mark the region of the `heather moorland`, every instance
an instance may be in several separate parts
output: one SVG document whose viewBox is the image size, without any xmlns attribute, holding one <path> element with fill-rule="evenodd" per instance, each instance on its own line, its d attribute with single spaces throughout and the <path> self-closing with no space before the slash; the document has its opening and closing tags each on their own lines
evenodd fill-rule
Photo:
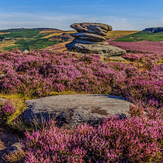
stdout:
<svg viewBox="0 0 163 163">
<path fill-rule="evenodd" d="M 108 162 L 124 162 L 128 163 L 135 162 L 163 162 L 163 54 L 162 41 L 117 42 L 108 40 L 109 44 L 125 49 L 128 52 L 122 56 L 126 61 L 114 61 L 110 59 L 106 59 L 101 62 L 99 55 L 91 54 L 83 56 L 73 53 L 55 51 L 33 50 L 25 54 L 20 49 L 12 49 L 12 51 L 0 52 L 0 97 L 4 97 L 9 99 L 14 102 L 8 102 L 3 105 L 0 105 L 1 109 L 0 114 L 2 120 L 12 128 L 24 131 L 26 128 L 25 138 L 20 141 L 24 146 L 23 151 L 6 156 L 7 162 L 23 162 L 28 163 L 70 162 L 78 163 L 97 162 L 101 163 Z M 74 129 L 69 129 L 57 128 L 55 125 L 56 122 L 52 120 L 48 122 L 43 126 L 27 126 L 20 121 L 17 121 L 17 117 L 23 113 L 26 108 L 24 101 L 27 99 L 31 99 L 53 95 L 64 94 L 70 94 L 72 93 L 107 94 L 123 97 L 134 104 L 136 104 L 130 107 L 129 116 L 124 119 L 120 119 L 115 116 L 108 119 L 103 119 L 103 123 L 97 127 L 86 125 L 81 125 Z"/>
</svg>

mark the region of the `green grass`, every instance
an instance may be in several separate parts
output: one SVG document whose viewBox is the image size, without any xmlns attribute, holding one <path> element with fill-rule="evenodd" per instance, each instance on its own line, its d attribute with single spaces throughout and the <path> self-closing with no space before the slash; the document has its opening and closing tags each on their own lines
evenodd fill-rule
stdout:
<svg viewBox="0 0 163 163">
<path fill-rule="evenodd" d="M 23 38 L 24 37 L 29 38 L 33 38 L 35 36 L 39 35 L 39 33 L 41 30 L 26 29 L 22 29 L 24 30 L 16 31 L 11 31 L 11 33 L 9 34 L 5 34 L 1 35 L 1 37 L 8 38 Z M 41 36 L 42 38 L 42 35 Z"/>
<path fill-rule="evenodd" d="M 150 41 L 163 41 L 163 32 L 156 32 L 158 33 L 150 32 L 152 33 L 148 32 L 141 31 L 141 32 L 136 33 L 126 36 L 127 37 L 118 38 L 115 40 L 113 41 L 124 42 L 133 42 L 145 40 Z"/>
<path fill-rule="evenodd" d="M 46 39 L 34 39 L 29 41 L 24 39 L 20 39 L 22 40 L 16 41 L 14 46 L 4 47 L 3 49 L 8 51 L 12 50 L 10 49 L 12 48 L 16 49 L 14 48 L 18 47 L 18 49 L 24 51 L 22 50 L 26 50 L 30 51 L 36 49 L 42 49 L 47 47 L 58 43 L 59 42 L 54 42 L 50 40 Z"/>
</svg>

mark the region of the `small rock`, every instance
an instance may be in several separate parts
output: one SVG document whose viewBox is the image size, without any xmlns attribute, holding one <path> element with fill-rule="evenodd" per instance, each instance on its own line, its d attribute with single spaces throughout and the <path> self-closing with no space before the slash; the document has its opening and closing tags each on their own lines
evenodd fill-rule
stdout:
<svg viewBox="0 0 163 163">
<path fill-rule="evenodd" d="M 12 152 L 13 153 L 17 153 L 21 151 L 22 151 L 23 146 L 22 145 L 20 142 L 17 142 L 13 144 L 7 149 L 7 153 L 10 154 Z"/>
<path fill-rule="evenodd" d="M 25 53 L 25 54 L 30 52 L 28 50 L 24 50 L 23 53 Z"/>
</svg>

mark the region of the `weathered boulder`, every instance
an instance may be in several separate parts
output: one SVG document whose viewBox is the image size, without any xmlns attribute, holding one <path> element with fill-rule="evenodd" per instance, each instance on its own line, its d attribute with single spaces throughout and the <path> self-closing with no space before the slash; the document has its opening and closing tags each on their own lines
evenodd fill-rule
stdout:
<svg viewBox="0 0 163 163">
<path fill-rule="evenodd" d="M 126 51 L 120 48 L 112 46 L 107 44 L 107 42 L 102 43 L 100 42 L 95 43 L 91 44 L 86 44 L 78 42 L 72 42 L 68 44 L 66 44 L 66 48 L 70 51 L 72 51 L 84 53 L 90 53 L 99 54 L 103 57 L 107 57 L 105 58 L 112 56 L 118 56 L 122 55 L 126 53 Z"/>
<path fill-rule="evenodd" d="M 56 120 L 60 127 L 66 125 L 68 129 L 69 128 L 75 127 L 81 123 L 85 123 L 94 125 L 98 125 L 101 121 L 103 117 L 107 118 L 113 115 L 117 115 L 121 118 L 125 118 L 128 114 L 129 108 L 129 106 L 131 103 L 120 97 L 111 96 L 107 95 L 87 94 L 75 94 L 73 95 L 64 95 L 52 96 L 36 99 L 30 100 L 26 100 L 25 103 L 29 106 L 26 110 L 23 115 L 24 122 L 29 123 L 30 123 L 37 119 L 38 124 L 39 123 L 43 123 L 41 122 L 46 121 L 53 117 Z"/>
<path fill-rule="evenodd" d="M 82 33 L 84 32 L 96 34 L 104 36 L 108 35 L 107 34 L 107 32 L 112 30 L 112 27 L 110 25 L 99 23 L 75 23 L 70 26 L 70 27 L 74 29 L 78 32 L 82 32 Z"/>
<path fill-rule="evenodd" d="M 87 33 L 72 33 L 74 34 L 69 34 L 72 36 L 78 39 L 87 40 L 88 41 L 99 42 L 106 41 L 105 37 L 95 34 Z"/>
</svg>

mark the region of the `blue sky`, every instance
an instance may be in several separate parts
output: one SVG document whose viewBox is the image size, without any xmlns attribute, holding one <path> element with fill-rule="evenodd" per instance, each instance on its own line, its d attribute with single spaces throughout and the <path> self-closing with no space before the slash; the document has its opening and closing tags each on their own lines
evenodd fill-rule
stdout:
<svg viewBox="0 0 163 163">
<path fill-rule="evenodd" d="M 113 28 L 113 30 L 142 30 L 148 27 L 163 27 L 163 0 L 156 0 L 158 1 L 150 0 L 4 0 L 0 0 L 0 29 L 19 28 L 36 28 L 40 27 L 53 28 L 57 28 L 65 30 L 69 30 L 71 24 L 75 23 L 86 22 L 90 22 L 105 23 L 111 25 Z"/>
</svg>

